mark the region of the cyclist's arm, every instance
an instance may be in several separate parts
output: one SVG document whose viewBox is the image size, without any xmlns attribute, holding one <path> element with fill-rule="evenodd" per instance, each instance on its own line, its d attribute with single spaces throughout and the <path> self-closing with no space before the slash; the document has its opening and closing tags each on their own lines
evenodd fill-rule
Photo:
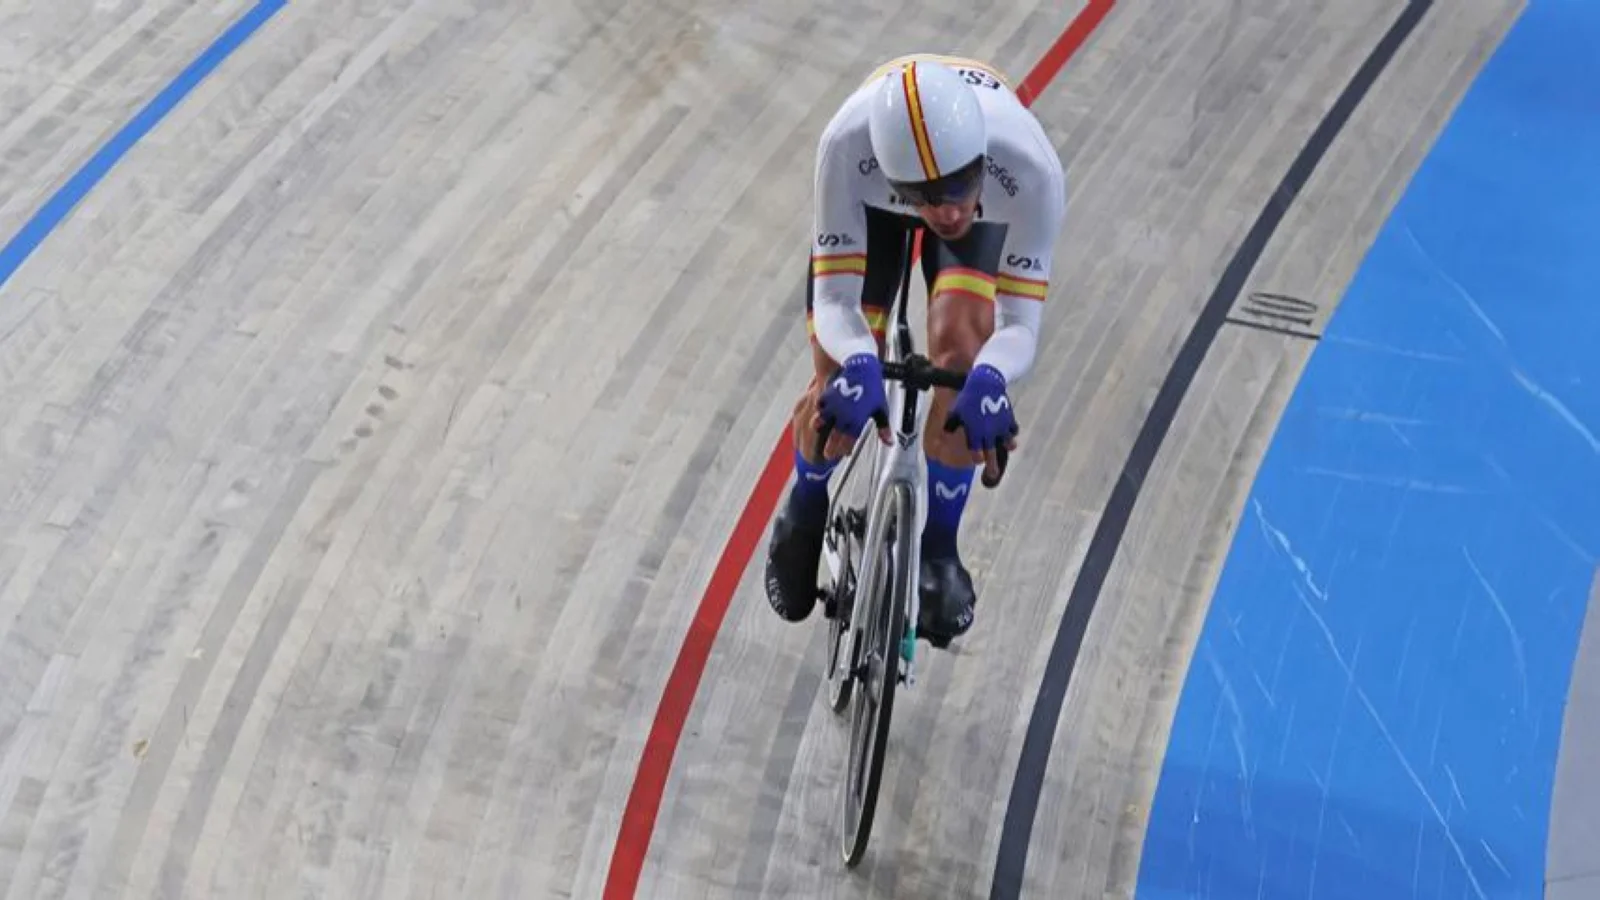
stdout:
<svg viewBox="0 0 1600 900">
<path fill-rule="evenodd" d="M 1030 371 L 1034 362 L 1043 308 L 1050 277 L 1053 249 L 1062 227 L 1065 209 L 1065 184 L 1059 169 L 1041 173 L 1041 182 L 1025 214 L 1010 225 L 997 276 L 995 329 L 978 354 L 974 365 L 988 364 L 999 370 L 1009 383 L 1015 383 Z"/>
<path fill-rule="evenodd" d="M 857 353 L 878 354 L 878 343 L 862 310 L 861 301 L 867 261 L 867 225 L 865 208 L 856 188 L 860 181 L 854 168 L 860 154 L 852 152 L 849 141 L 830 127 L 821 139 L 814 177 L 815 210 L 810 273 L 813 295 L 811 329 L 820 347 L 839 364 Z"/>
</svg>

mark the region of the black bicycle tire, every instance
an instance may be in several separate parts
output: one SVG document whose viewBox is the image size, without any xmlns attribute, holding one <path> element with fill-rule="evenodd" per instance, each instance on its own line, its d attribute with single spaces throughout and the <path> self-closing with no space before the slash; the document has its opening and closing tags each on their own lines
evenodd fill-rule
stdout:
<svg viewBox="0 0 1600 900">
<path fill-rule="evenodd" d="M 843 854 L 846 868 L 854 868 L 864 856 L 871 834 L 887 751 L 894 697 L 899 683 L 900 645 L 906 631 L 905 618 L 911 579 L 912 510 L 908 485 L 895 483 L 885 497 L 892 504 L 894 564 L 887 587 L 871 605 L 871 622 L 881 623 L 884 616 L 879 604 L 887 604 L 886 674 L 882 681 L 876 717 L 870 727 L 874 730 L 871 757 L 868 761 L 861 811 Z M 850 766 L 855 767 L 856 728 L 861 724 L 855 720 L 852 724 Z M 844 788 L 846 803 L 850 795 L 850 775 L 847 770 Z M 864 702 L 863 691 L 855 699 L 856 703 Z"/>
</svg>

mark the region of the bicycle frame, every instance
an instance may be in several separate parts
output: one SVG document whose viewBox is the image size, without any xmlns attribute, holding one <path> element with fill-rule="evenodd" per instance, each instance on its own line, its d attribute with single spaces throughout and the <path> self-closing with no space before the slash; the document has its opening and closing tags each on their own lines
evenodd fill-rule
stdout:
<svg viewBox="0 0 1600 900">
<path fill-rule="evenodd" d="M 921 400 L 935 388 L 962 389 L 967 373 L 941 369 L 916 352 L 908 321 L 913 231 L 907 235 L 898 294 L 894 300 L 894 329 L 883 351 L 883 375 L 891 438 L 884 446 L 875 427 L 861 432 L 830 495 L 822 551 L 835 578 L 824 596 L 829 602 L 829 705 L 837 713 L 853 708 L 850 736 L 850 767 L 846 768 L 842 812 L 846 831 L 845 866 L 855 866 L 864 854 L 880 787 L 894 695 L 899 684 L 909 688 L 916 683 L 917 623 L 922 597 L 916 581 L 922 565 L 922 531 L 928 521 L 928 463 L 922 441 L 932 404 Z M 818 453 L 825 447 L 830 427 L 826 422 L 816 438 Z M 1005 472 L 1005 448 L 997 448 L 998 469 Z M 947 647 L 947 641 L 932 641 L 935 647 Z M 866 659 L 863 646 L 873 648 Z"/>
<path fill-rule="evenodd" d="M 882 535 L 884 498 L 895 484 L 907 484 L 915 513 L 912 533 L 919 536 L 926 524 L 927 508 L 924 501 L 927 472 L 922 440 L 929 404 L 920 401 L 927 390 L 894 377 L 885 379 L 893 440 L 887 447 L 879 446 L 870 475 L 866 527 L 862 547 L 877 548 Z M 910 358 L 916 350 L 907 319 L 911 273 L 914 267 L 911 255 L 912 231 L 908 236 L 901 281 L 894 307 L 894 330 L 884 349 L 889 368 Z M 916 580 L 920 565 L 920 541 L 912 541 L 911 562 L 912 583 L 906 613 L 907 633 L 900 638 L 901 673 L 909 687 L 914 684 L 915 638 L 921 597 Z M 862 560 L 856 586 L 875 584 L 880 575 L 881 554 L 868 552 Z M 860 630 L 853 618 L 847 634 L 844 659 L 854 660 Z M 862 441 L 877 440 L 875 432 L 863 433 L 852 456 L 859 458 Z M 851 459 L 851 469 L 857 460 Z M 855 473 L 847 471 L 847 478 Z"/>
<path fill-rule="evenodd" d="M 914 686 L 919 609 L 920 536 L 927 520 L 927 463 L 922 441 L 932 402 L 922 403 L 922 395 L 940 387 L 961 390 L 967 373 L 942 369 L 916 352 L 907 318 L 913 265 L 910 251 L 916 231 L 908 232 L 900 284 L 894 304 L 894 328 L 882 354 L 891 440 L 883 446 L 874 427 L 861 432 L 831 493 L 823 550 L 834 580 L 824 595 L 830 605 L 828 680 L 830 705 L 835 713 L 853 708 L 849 760 L 842 798 L 843 823 L 849 833 L 844 848 L 846 866 L 856 866 L 865 850 L 877 799 L 894 696 L 899 685 Z M 1007 455 L 1003 445 L 996 450 L 996 462 L 1002 477 Z M 825 423 L 815 445 L 819 452 L 825 447 L 830 426 Z M 892 513 L 902 517 L 891 533 L 885 530 Z M 862 660 L 862 640 L 874 648 L 870 659 Z M 868 695 L 851 697 L 855 687 L 862 688 Z M 894 567 L 885 584 L 884 566 Z M 949 646 L 944 640 L 934 640 L 934 647 Z M 855 781 L 864 771 L 865 785 Z"/>
</svg>

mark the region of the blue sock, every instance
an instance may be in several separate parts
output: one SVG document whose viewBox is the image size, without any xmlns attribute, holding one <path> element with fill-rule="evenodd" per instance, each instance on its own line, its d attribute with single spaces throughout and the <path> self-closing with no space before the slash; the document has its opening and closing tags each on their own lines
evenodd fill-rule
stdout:
<svg viewBox="0 0 1600 900">
<path fill-rule="evenodd" d="M 927 461 L 928 475 L 928 513 L 921 544 L 921 555 L 931 558 L 943 558 L 955 556 L 957 552 L 957 535 L 962 514 L 971 490 L 970 484 L 977 467 L 973 466 L 951 467 L 929 457 Z"/>
<path fill-rule="evenodd" d="M 825 518 L 827 511 L 829 478 L 838 461 L 824 461 L 818 465 L 812 465 L 796 448 L 794 456 L 796 479 L 789 496 L 788 505 L 791 516 L 802 522 L 817 523 Z"/>
</svg>

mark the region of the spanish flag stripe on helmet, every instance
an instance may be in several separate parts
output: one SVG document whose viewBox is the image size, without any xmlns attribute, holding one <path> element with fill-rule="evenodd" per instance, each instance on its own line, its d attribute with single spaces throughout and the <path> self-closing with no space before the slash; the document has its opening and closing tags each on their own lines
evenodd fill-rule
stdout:
<svg viewBox="0 0 1600 900">
<path fill-rule="evenodd" d="M 902 81 L 907 103 L 907 111 L 910 126 L 926 178 L 931 181 L 940 177 L 938 166 L 934 156 L 921 105 L 916 76 L 916 63 L 912 62 L 902 69 Z"/>
</svg>

